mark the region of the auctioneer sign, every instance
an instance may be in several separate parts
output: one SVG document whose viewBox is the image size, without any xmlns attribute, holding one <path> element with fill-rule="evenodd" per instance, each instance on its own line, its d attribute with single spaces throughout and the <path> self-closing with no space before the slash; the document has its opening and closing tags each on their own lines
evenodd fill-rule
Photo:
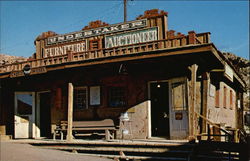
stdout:
<svg viewBox="0 0 250 161">
<path fill-rule="evenodd" d="M 158 36 L 157 27 L 153 27 L 151 28 L 140 30 L 124 33 L 114 35 L 106 36 L 105 37 L 105 48 L 110 48 L 120 46 L 129 45 L 134 44 L 141 43 L 158 40 Z"/>
</svg>

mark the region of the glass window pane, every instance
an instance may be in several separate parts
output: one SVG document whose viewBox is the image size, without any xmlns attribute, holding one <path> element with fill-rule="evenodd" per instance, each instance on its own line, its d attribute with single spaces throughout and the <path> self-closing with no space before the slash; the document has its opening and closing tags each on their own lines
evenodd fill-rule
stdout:
<svg viewBox="0 0 250 161">
<path fill-rule="evenodd" d="M 125 92 L 125 88 L 123 87 L 111 87 L 109 93 L 109 106 L 112 107 L 124 107 L 126 104 Z"/>
<path fill-rule="evenodd" d="M 83 87 L 77 87 L 79 88 L 75 88 L 74 91 L 74 109 L 86 109 L 87 107 L 87 89 Z"/>
</svg>

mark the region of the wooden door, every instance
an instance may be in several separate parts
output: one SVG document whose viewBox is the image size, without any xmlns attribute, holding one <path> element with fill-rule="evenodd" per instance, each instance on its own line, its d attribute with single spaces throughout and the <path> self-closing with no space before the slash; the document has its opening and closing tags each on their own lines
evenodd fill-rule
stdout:
<svg viewBox="0 0 250 161">
<path fill-rule="evenodd" d="M 170 129 L 170 138 L 173 139 L 187 139 L 188 135 L 188 119 L 187 100 L 187 93 L 186 80 L 185 78 L 182 78 L 178 79 L 174 79 L 170 81 L 170 95 L 171 99 L 170 104 Z"/>
<path fill-rule="evenodd" d="M 51 105 L 51 99 L 50 92 L 40 92 L 39 95 L 39 102 L 40 120 L 40 136 L 43 137 L 50 137 L 51 135 L 51 108 L 50 103 Z"/>
<path fill-rule="evenodd" d="M 150 90 L 151 110 L 151 132 L 153 137 L 160 137 L 169 138 L 169 93 L 169 87 L 168 82 L 157 82 L 155 83 L 150 83 Z"/>
</svg>

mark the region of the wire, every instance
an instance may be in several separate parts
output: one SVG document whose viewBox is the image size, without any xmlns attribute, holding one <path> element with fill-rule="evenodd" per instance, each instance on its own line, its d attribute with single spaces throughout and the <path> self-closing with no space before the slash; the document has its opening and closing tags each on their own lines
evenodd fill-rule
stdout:
<svg viewBox="0 0 250 161">
<path fill-rule="evenodd" d="M 120 4 L 117 10 L 112 12 L 113 14 L 112 13 L 113 16 L 110 20 L 110 22 L 112 22 L 114 18 L 118 15 L 121 8 L 122 5 L 123 7 L 123 3 L 120 3 Z"/>
<path fill-rule="evenodd" d="M 110 15 L 114 16 L 115 9 L 118 7 L 119 9 L 122 4 L 121 0 L 120 3 L 117 4 L 112 7 L 113 8 L 107 9 L 109 10 L 105 13 L 99 14 L 102 15 L 96 18 L 101 19 L 103 19 L 105 17 L 111 17 L 108 15 L 112 14 Z M 97 15 L 99 15 L 98 13 Z"/>
</svg>

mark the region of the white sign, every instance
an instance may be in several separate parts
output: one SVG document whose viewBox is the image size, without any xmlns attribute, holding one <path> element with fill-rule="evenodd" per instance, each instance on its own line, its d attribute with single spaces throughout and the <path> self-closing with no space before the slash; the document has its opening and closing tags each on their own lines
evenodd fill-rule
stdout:
<svg viewBox="0 0 250 161">
<path fill-rule="evenodd" d="M 110 48 L 120 46 L 129 45 L 134 44 L 141 43 L 158 40 L 158 36 L 157 27 L 152 27 L 154 28 L 151 28 L 140 30 L 130 32 L 126 33 L 119 34 L 107 36 L 105 38 L 105 48 Z"/>
<path fill-rule="evenodd" d="M 100 86 L 92 86 L 94 87 L 90 87 L 90 105 L 100 105 Z"/>
<path fill-rule="evenodd" d="M 117 24 L 112 25 L 105 27 L 101 27 L 93 29 L 80 31 L 62 35 L 58 35 L 53 37 L 49 37 L 47 40 L 47 45 L 50 45 L 55 44 L 59 42 L 64 42 L 80 40 L 85 38 L 94 36 L 106 34 L 111 33 L 128 30 L 145 27 L 147 24 L 147 19 L 143 19 L 141 20 L 131 21 L 129 22 Z"/>
<path fill-rule="evenodd" d="M 227 78 L 231 81 L 233 82 L 233 75 L 234 73 L 232 68 L 227 64 L 225 64 L 225 73 L 224 73 Z"/>
<path fill-rule="evenodd" d="M 241 107 L 241 100 L 239 98 L 237 101 L 237 106 L 239 110 Z"/>
<path fill-rule="evenodd" d="M 210 84 L 210 87 L 209 94 L 211 97 L 215 97 L 215 95 L 216 89 L 214 85 Z"/>
<path fill-rule="evenodd" d="M 82 52 L 86 51 L 86 42 L 84 41 L 80 43 L 78 43 L 72 44 L 60 46 L 48 48 L 43 49 L 45 50 L 43 57 L 44 58 L 56 56 L 63 55 L 67 54 L 67 51 L 78 52 Z"/>
</svg>

